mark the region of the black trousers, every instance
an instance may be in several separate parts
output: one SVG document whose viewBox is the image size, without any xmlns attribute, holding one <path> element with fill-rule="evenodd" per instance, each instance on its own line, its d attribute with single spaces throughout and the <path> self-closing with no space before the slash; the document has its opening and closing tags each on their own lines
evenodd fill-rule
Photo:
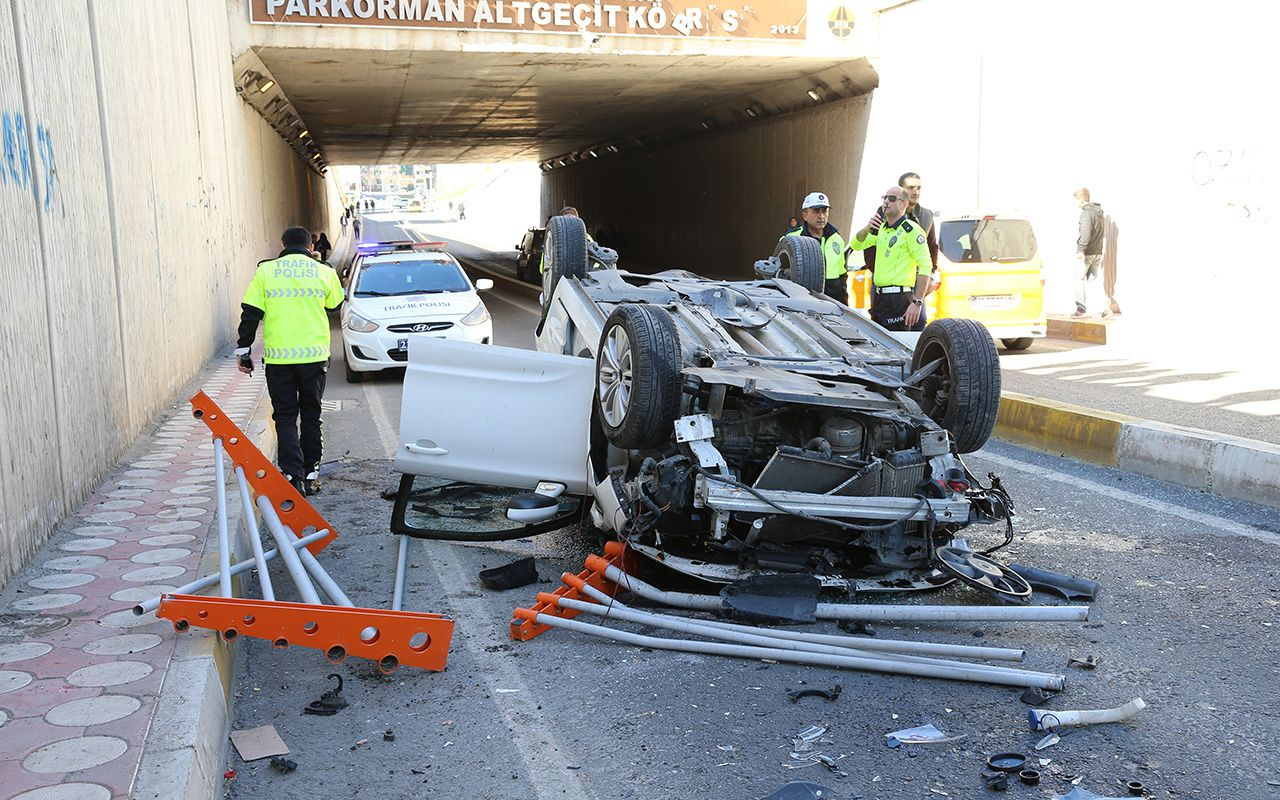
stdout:
<svg viewBox="0 0 1280 800">
<path fill-rule="evenodd" d="M 278 441 L 277 462 L 281 472 L 295 479 L 301 479 L 317 468 L 322 456 L 322 436 L 321 403 L 325 387 L 328 361 L 299 364 L 264 364 L 266 382 L 273 409 L 273 417 Z M 301 424 L 299 433 L 299 416 Z"/>
<path fill-rule="evenodd" d="M 900 331 L 922 331 L 927 323 L 925 309 L 921 307 L 920 316 L 915 326 L 908 328 L 904 321 L 906 311 L 911 302 L 912 292 L 908 291 L 894 294 L 872 294 L 870 313 L 872 320 L 887 330 Z"/>
<path fill-rule="evenodd" d="M 848 305 L 848 288 L 847 275 L 843 274 L 838 278 L 829 278 L 825 280 L 823 293 L 843 304 Z"/>
</svg>

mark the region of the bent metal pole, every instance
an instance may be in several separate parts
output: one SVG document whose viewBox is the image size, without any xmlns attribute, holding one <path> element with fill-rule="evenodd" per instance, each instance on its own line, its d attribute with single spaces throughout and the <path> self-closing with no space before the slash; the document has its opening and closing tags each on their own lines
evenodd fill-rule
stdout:
<svg viewBox="0 0 1280 800">
<path fill-rule="evenodd" d="M 220 574 L 212 573 L 175 589 L 164 594 L 173 595 L 189 595 L 214 585 L 219 582 Z M 133 608 L 133 613 L 140 616 L 155 610 L 159 607 L 163 594 L 154 598 L 144 601 Z M 297 540 L 294 547 L 301 548 L 331 535 L 327 528 Z M 256 562 L 251 560 L 247 560 L 238 563 L 230 569 L 233 576 L 257 567 Z M 275 558 L 279 553 L 278 549 L 274 548 L 264 553 L 264 561 L 269 562 Z"/>
<path fill-rule="evenodd" d="M 868 622 L 883 621 L 941 622 L 946 621 L 1048 621 L 1063 622 L 1088 620 L 1089 608 L 1081 606 L 892 606 L 818 603 L 815 614 L 817 618 Z M 720 612 L 722 608 L 720 597 L 676 592 L 665 592 L 627 573 L 598 556 L 592 555 L 587 560 L 588 568 L 601 574 L 611 581 L 643 597 L 672 606 Z"/>
<path fill-rule="evenodd" d="M 258 529 L 249 487 L 242 467 L 236 465 L 234 469 L 237 478 L 242 504 L 244 528 L 252 549 L 262 596 L 265 601 L 274 601 L 275 597 Z"/>
<path fill-rule="evenodd" d="M 297 539 L 285 531 L 277 513 L 269 498 L 260 494 L 257 498 L 257 505 L 268 528 L 277 542 L 281 556 L 291 577 L 295 583 L 303 602 L 315 605 L 323 605 L 304 567 L 298 554 L 291 545 Z"/>
<path fill-rule="evenodd" d="M 217 507 L 217 523 L 219 542 L 219 558 L 220 592 L 223 597 L 232 598 L 230 547 L 227 520 L 227 510 L 223 456 L 223 443 L 221 438 L 214 438 L 214 476 Z"/>
<path fill-rule="evenodd" d="M 706 627 L 766 635 L 774 639 L 820 644 L 876 652 L 1011 661 L 1019 662 L 1025 659 L 1025 651 L 1020 649 L 888 639 L 856 637 L 800 632 L 731 623 L 718 620 L 698 619 L 698 624 Z M 630 608 L 571 573 L 564 573 L 563 578 L 565 583 L 607 608 Z"/>
<path fill-rule="evenodd" d="M 543 625 L 571 630 L 611 639 L 640 647 L 754 659 L 769 659 L 784 662 L 856 669 L 875 672 L 971 681 L 1023 687 L 1035 687 L 1055 691 L 1061 690 L 1064 683 L 1062 676 L 1031 673 L 1019 674 L 1014 671 L 993 671 L 972 667 L 961 667 L 861 657 L 784 650 L 773 648 L 653 637 L 557 617 L 527 609 L 516 609 L 516 616 Z"/>
<path fill-rule="evenodd" d="M 396 569 L 391 610 L 396 611 L 402 610 L 406 573 L 409 537 L 405 535 L 400 535 Z"/>
</svg>

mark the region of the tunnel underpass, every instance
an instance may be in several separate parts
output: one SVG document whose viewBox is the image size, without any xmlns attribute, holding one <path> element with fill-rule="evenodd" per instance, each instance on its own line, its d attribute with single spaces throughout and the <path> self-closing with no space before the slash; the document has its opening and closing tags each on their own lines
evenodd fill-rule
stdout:
<svg viewBox="0 0 1280 800">
<path fill-rule="evenodd" d="M 676 266 L 715 276 L 749 276 L 754 261 L 767 255 L 806 192 L 824 191 L 832 198 L 838 227 L 851 214 L 876 76 L 874 68 L 875 8 L 805 0 L 777 0 L 759 9 L 693 2 L 508 3 L 473 0 L 437 9 L 419 3 L 342 5 L 254 0 L 235 70 L 252 87 L 243 96 L 319 164 L 434 163 L 537 161 L 543 172 L 539 220 L 494 220 L 514 233 L 568 205 L 578 206 L 592 233 L 604 233 L 622 254 L 622 266 L 644 272 Z M 667 26 L 653 26 L 647 12 L 660 8 Z M 629 9 L 643 9 L 639 25 Z M 266 81 L 270 91 L 252 91 Z"/>
</svg>

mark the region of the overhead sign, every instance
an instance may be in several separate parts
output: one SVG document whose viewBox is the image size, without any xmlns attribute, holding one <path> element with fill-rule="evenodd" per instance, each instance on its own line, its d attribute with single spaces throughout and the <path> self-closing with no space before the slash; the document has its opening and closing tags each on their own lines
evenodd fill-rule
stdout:
<svg viewBox="0 0 1280 800">
<path fill-rule="evenodd" d="M 250 0 L 250 22 L 263 24 L 328 25 L 450 30 L 689 38 L 772 40 L 804 40 L 807 0 L 640 0 L 408 0 Z"/>
</svg>

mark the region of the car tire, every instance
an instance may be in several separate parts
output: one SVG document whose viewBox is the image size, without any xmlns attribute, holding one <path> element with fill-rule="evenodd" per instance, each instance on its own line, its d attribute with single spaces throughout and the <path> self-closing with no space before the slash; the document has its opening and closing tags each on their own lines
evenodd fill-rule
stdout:
<svg viewBox="0 0 1280 800">
<path fill-rule="evenodd" d="M 344 353 L 344 375 L 347 383 L 352 384 L 357 384 L 363 382 L 365 375 L 364 373 L 355 371 L 351 369 L 347 356 Z"/>
<path fill-rule="evenodd" d="M 969 453 L 982 449 L 996 424 L 1000 398 L 1001 378 L 999 361 L 994 342 L 988 330 L 980 323 L 970 319 L 944 318 L 929 324 L 921 334 L 914 351 L 912 371 L 941 358 L 941 363 L 936 371 L 922 381 L 917 399 L 926 415 L 953 434 L 958 452 Z"/>
<path fill-rule="evenodd" d="M 1013 351 L 1021 351 L 1029 349 L 1034 341 L 1032 337 L 1021 337 L 1019 338 L 1004 338 L 1001 340 L 1006 350 Z"/>
<path fill-rule="evenodd" d="M 614 446 L 624 449 L 652 449 L 668 441 L 680 410 L 682 353 L 677 328 L 671 315 L 662 307 L 640 304 L 621 304 L 605 322 L 596 356 L 596 410 L 607 438 Z"/>
<path fill-rule="evenodd" d="M 586 229 L 583 221 L 577 217 L 557 216 L 551 218 L 548 224 L 544 248 L 545 263 L 542 278 L 544 303 L 549 306 L 555 289 L 560 279 L 564 277 L 584 277 L 587 273 L 588 266 Z"/>
<path fill-rule="evenodd" d="M 516 262 L 516 275 L 518 280 L 522 282 L 526 281 L 526 270 L 525 266 L 519 257 Z"/>
<path fill-rule="evenodd" d="M 825 261 L 821 245 L 817 240 L 803 236 L 784 236 L 779 240 L 773 255 L 780 260 L 779 277 L 792 281 L 813 292 L 821 293 L 825 287 L 826 272 Z"/>
</svg>

